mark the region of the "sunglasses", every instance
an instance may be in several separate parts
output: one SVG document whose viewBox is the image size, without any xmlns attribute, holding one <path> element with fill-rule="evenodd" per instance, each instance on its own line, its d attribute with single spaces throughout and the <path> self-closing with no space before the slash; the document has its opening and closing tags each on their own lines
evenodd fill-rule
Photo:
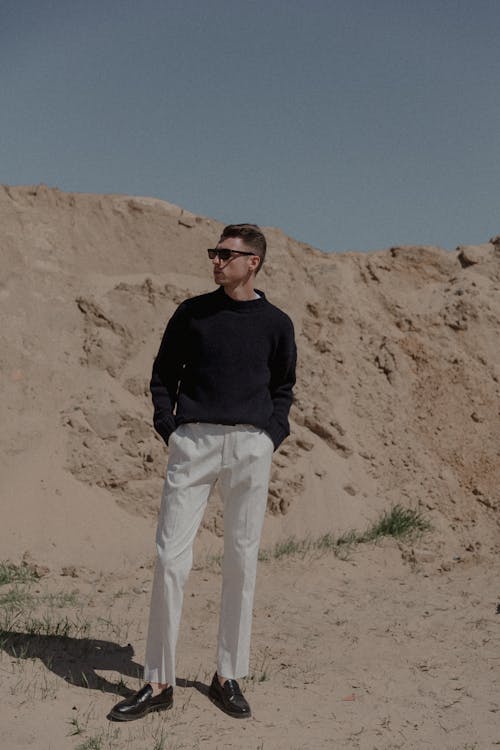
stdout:
<svg viewBox="0 0 500 750">
<path fill-rule="evenodd" d="M 224 248 L 216 249 L 208 249 L 207 251 L 209 259 L 213 260 L 217 257 L 222 261 L 226 261 L 230 259 L 233 255 L 254 256 L 256 253 L 240 251 Z"/>
</svg>

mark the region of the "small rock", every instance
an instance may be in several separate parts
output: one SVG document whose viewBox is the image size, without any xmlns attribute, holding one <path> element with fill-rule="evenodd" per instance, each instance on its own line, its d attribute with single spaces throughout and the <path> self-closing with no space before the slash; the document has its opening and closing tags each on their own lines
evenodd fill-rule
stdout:
<svg viewBox="0 0 500 750">
<path fill-rule="evenodd" d="M 178 220 L 178 224 L 187 228 L 193 228 L 196 224 L 196 216 L 190 213 L 183 210 Z"/>
<path fill-rule="evenodd" d="M 298 438 L 296 442 L 298 447 L 306 451 L 310 451 L 314 448 L 314 444 L 306 439 Z"/>
<path fill-rule="evenodd" d="M 482 493 L 477 495 L 476 496 L 477 501 L 484 505 L 484 506 L 493 510 L 497 510 L 497 503 L 491 500 L 489 497 L 485 496 Z"/>
<path fill-rule="evenodd" d="M 118 413 L 114 412 L 101 413 L 99 412 L 90 412 L 86 414 L 87 421 L 94 432 L 102 439 L 108 439 L 116 436 L 120 421 L 120 417 Z"/>
<path fill-rule="evenodd" d="M 412 556 L 415 562 L 422 563 L 433 563 L 435 560 L 435 554 L 428 550 L 417 549 L 413 549 Z"/>
<path fill-rule="evenodd" d="M 354 496 L 357 494 L 357 490 L 350 484 L 347 484 L 343 486 L 344 491 L 348 494 L 352 496 Z"/>
<path fill-rule="evenodd" d="M 492 256 L 493 249 L 494 249 L 491 243 L 485 243 L 480 245 L 474 246 L 465 245 L 457 247 L 459 261 L 464 268 L 473 265 L 478 264 L 486 260 Z"/>
<path fill-rule="evenodd" d="M 62 568 L 61 573 L 62 576 L 68 576 L 73 578 L 77 578 L 78 574 L 77 570 L 75 566 L 66 566 Z"/>
</svg>

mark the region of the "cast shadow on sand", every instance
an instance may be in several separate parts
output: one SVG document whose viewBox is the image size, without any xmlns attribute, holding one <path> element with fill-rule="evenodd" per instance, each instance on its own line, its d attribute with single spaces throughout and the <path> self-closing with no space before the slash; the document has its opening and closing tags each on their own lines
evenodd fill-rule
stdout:
<svg viewBox="0 0 500 750">
<path fill-rule="evenodd" d="M 125 677 L 142 678 L 142 666 L 133 660 L 134 652 L 132 645 L 121 646 L 111 641 L 87 638 L 77 638 L 55 635 L 42 635 L 0 630 L 0 647 L 10 656 L 16 659 L 38 659 L 50 670 L 70 684 L 82 688 L 99 690 L 124 697 L 132 695 L 134 691 L 127 687 L 122 680 L 114 683 L 101 676 L 97 671 L 117 672 Z M 176 686 L 196 689 L 204 695 L 208 695 L 208 686 L 201 682 L 178 678 Z"/>
<path fill-rule="evenodd" d="M 39 659 L 47 668 L 72 685 L 127 696 L 132 693 L 121 681 L 116 683 L 111 682 L 97 673 L 97 670 L 116 672 L 129 677 L 139 677 L 142 672 L 142 666 L 133 661 L 134 651 L 130 644 L 124 647 L 110 641 L 87 638 L 76 638 L 58 635 L 44 635 L 10 631 L 0 632 L 0 646 L 7 654 L 17 659 Z"/>
</svg>

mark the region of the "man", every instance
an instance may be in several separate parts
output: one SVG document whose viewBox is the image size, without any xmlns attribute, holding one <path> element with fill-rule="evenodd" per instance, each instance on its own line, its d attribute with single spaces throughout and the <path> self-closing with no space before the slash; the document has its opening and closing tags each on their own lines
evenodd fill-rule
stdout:
<svg viewBox="0 0 500 750">
<path fill-rule="evenodd" d="M 255 278 L 265 259 L 267 241 L 257 225 L 243 224 L 226 226 L 215 249 L 208 249 L 218 290 L 186 300 L 177 309 L 167 325 L 153 368 L 151 383 L 155 428 L 169 446 L 169 458 L 156 538 L 158 555 L 153 584 L 144 674 L 147 684 L 131 697 L 114 706 L 110 715 L 114 720 L 131 720 L 172 706 L 175 681 L 175 653 L 185 584 L 192 564 L 192 547 L 210 492 L 216 479 L 224 505 L 224 549 L 222 594 L 217 651 L 217 669 L 209 689 L 209 698 L 228 714 L 239 719 L 252 715 L 236 679 L 248 674 L 252 610 L 260 536 L 266 508 L 272 453 L 289 433 L 288 417 L 295 380 L 296 349 L 292 322 L 287 315 L 267 301 L 264 292 L 254 289 Z"/>
</svg>

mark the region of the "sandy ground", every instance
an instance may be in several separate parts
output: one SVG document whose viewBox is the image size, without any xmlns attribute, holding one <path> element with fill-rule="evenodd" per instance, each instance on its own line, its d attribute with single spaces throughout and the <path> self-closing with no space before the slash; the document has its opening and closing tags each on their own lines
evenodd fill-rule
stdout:
<svg viewBox="0 0 500 750">
<path fill-rule="evenodd" d="M 77 577 L 48 575 L 27 587 L 42 602 L 34 610 L 38 618 L 52 624 L 70 622 L 74 626 L 69 637 L 12 635 L 3 642 L 0 660 L 3 696 L 1 704 L 2 748 L 46 750 L 176 748 L 296 750 L 322 748 L 470 750 L 500 746 L 499 709 L 500 629 L 498 569 L 474 559 L 414 564 L 404 562 L 397 543 L 389 539 L 376 545 L 359 545 L 342 561 L 331 553 L 288 556 L 260 564 L 255 613 L 251 674 L 242 684 L 253 709 L 252 719 L 238 722 L 217 710 L 205 696 L 213 672 L 220 577 L 216 561 L 193 570 L 188 586 L 179 651 L 179 678 L 173 711 L 123 725 L 109 722 L 105 716 L 119 695 L 139 687 L 152 570 L 143 567 L 130 575 L 96 576 L 88 571 L 68 571 Z M 20 623 L 34 618 L 26 612 L 18 616 L 21 634 L 27 631 Z"/>
<path fill-rule="evenodd" d="M 251 673 L 244 686 L 255 716 L 247 722 L 233 721 L 210 704 L 205 694 L 213 673 L 220 578 L 218 564 L 206 556 L 220 554 L 223 519 L 217 495 L 212 498 L 198 539 L 196 561 L 186 597 L 178 667 L 179 681 L 173 711 L 122 727 L 105 719 L 117 696 L 139 687 L 152 575 L 153 537 L 168 451 L 153 430 L 148 381 L 164 325 L 182 299 L 214 288 L 205 249 L 217 241 L 222 224 L 153 198 L 70 194 L 44 186 L 0 187 L 0 241 L 1 245 L 0 326 L 0 560 L 34 565 L 42 577 L 28 584 L 0 584 L 0 750 L 165 750 L 196 749 L 315 750 L 319 748 L 486 750 L 500 744 L 499 698 L 500 405 L 500 235 L 483 244 L 449 251 L 433 247 L 395 247 L 375 252 L 323 253 L 267 227 L 269 251 L 257 284 L 270 300 L 290 313 L 297 333 L 299 364 L 290 435 L 274 456 L 263 544 L 267 549 L 293 535 L 300 540 L 365 528 L 396 503 L 424 514 L 434 529 L 422 539 L 400 546 L 393 540 L 356 547 L 345 561 L 330 553 L 272 559 L 261 563 L 257 590 Z"/>
</svg>

